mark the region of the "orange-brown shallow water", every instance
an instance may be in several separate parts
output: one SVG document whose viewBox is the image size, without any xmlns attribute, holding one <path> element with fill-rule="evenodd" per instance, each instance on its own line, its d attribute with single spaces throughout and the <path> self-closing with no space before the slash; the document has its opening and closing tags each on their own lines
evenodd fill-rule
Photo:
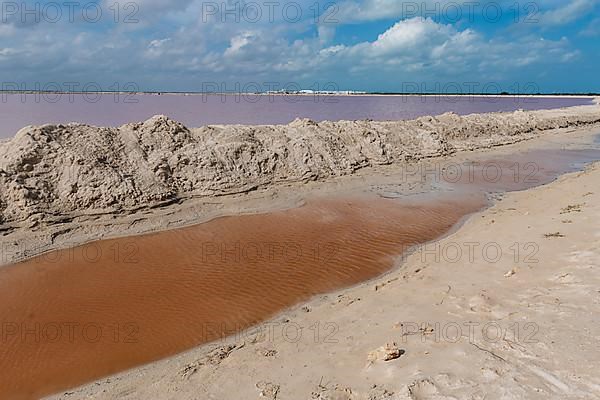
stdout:
<svg viewBox="0 0 600 400">
<path fill-rule="evenodd" d="M 416 203 L 372 197 L 312 201 L 300 208 L 260 215 L 225 217 L 192 227 L 125 239 L 109 240 L 69 250 L 52 253 L 0 270 L 0 319 L 3 323 L 0 347 L 0 393 L 7 399 L 30 398 L 72 387 L 87 381 L 173 354 L 263 321 L 283 309 L 317 294 L 356 284 L 384 273 L 392 267 L 394 260 L 406 247 L 432 240 L 445 233 L 463 217 L 485 205 L 483 196 L 460 196 Z"/>
</svg>

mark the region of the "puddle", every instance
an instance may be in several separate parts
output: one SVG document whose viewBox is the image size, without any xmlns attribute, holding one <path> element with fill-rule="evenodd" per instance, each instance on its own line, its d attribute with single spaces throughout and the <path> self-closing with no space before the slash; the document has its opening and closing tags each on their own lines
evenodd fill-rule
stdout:
<svg viewBox="0 0 600 400">
<path fill-rule="evenodd" d="M 69 250 L 52 253 L 0 270 L 0 320 L 4 322 L 0 356 L 0 393 L 12 399 L 52 393 L 87 381 L 168 356 L 241 330 L 271 317 L 281 310 L 318 294 L 353 285 L 380 275 L 393 267 L 394 258 L 409 246 L 433 240 L 451 229 L 463 216 L 485 206 L 485 197 L 460 195 L 418 202 L 384 199 L 377 196 L 313 201 L 300 208 L 266 214 L 220 218 L 197 226 L 127 239 L 109 240 Z"/>
<path fill-rule="evenodd" d="M 600 159 L 600 149 L 544 149 L 528 151 L 503 157 L 489 158 L 484 160 L 459 164 L 449 164 L 442 168 L 439 176 L 446 189 L 473 190 L 491 192 L 503 192 L 524 190 L 549 183 L 555 180 L 562 174 L 581 170 L 589 163 Z"/>
</svg>

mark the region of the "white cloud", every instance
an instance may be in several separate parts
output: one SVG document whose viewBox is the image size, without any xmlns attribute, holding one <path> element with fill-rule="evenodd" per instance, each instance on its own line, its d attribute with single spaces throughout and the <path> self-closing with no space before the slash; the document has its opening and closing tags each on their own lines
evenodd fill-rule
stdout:
<svg viewBox="0 0 600 400">
<path fill-rule="evenodd" d="M 245 32 L 235 36 L 231 38 L 230 42 L 230 46 L 225 50 L 224 54 L 227 58 L 227 56 L 234 56 L 241 53 L 244 47 L 250 44 L 252 40 L 256 38 L 252 32 Z"/>
<path fill-rule="evenodd" d="M 402 21 L 397 23 L 391 28 L 379 36 L 376 41 L 370 45 L 374 53 L 382 55 L 401 53 L 406 51 L 417 52 L 421 49 L 434 48 L 439 46 L 444 47 L 457 39 L 468 42 L 474 34 L 469 30 L 462 32 L 457 32 L 452 26 L 448 25 L 439 24 L 430 19 L 416 18 Z"/>
<path fill-rule="evenodd" d="M 518 77 L 521 69 L 536 65 L 543 69 L 562 62 L 570 62 L 581 55 L 569 40 L 541 40 L 539 35 L 521 35 L 517 40 L 508 40 L 500 36 L 490 39 L 476 30 L 419 17 L 400 20 L 371 39 L 352 42 L 346 34 L 344 45 L 337 41 L 335 26 L 313 24 L 267 23 L 204 23 L 189 11 L 198 5 L 196 1 L 188 1 L 174 10 L 169 9 L 166 1 L 149 1 L 139 4 L 169 11 L 169 15 L 188 10 L 187 18 L 174 25 L 162 21 L 149 33 L 141 29 L 135 32 L 113 25 L 89 27 L 79 24 L 39 25 L 19 31 L 18 39 L 3 37 L 0 29 L 0 73 L 13 79 L 53 80 L 66 82 L 73 79 L 100 80 L 108 86 L 115 82 L 135 81 L 142 88 L 163 88 L 197 90 L 202 81 L 237 82 L 300 81 L 309 82 L 333 80 L 348 88 L 359 84 L 368 89 L 371 81 L 379 79 L 394 83 L 408 80 L 447 79 L 481 80 L 500 75 Z M 363 6 L 392 5 L 392 0 L 364 0 Z M 378 16 L 371 8 L 370 14 L 358 16 L 362 18 Z M 339 18 L 341 11 L 331 18 Z"/>
<path fill-rule="evenodd" d="M 418 17 L 398 22 L 382 34 L 373 42 L 364 42 L 351 46 L 333 46 L 320 51 L 319 55 L 324 63 L 330 62 L 335 59 L 354 65 L 356 70 L 361 70 L 360 66 L 391 67 L 396 70 L 408 69 L 414 70 L 420 67 L 424 69 L 434 67 L 442 62 L 451 63 L 461 62 L 475 54 L 484 43 L 480 36 L 470 29 L 459 31 L 450 25 L 439 24 L 430 19 Z"/>
<path fill-rule="evenodd" d="M 151 41 L 148 45 L 146 50 L 145 55 L 150 58 L 156 58 L 160 57 L 164 55 L 167 49 L 167 45 L 171 40 L 171 38 L 166 38 L 162 39 L 156 39 Z"/>
<path fill-rule="evenodd" d="M 487 40 L 480 34 L 470 29 L 458 30 L 451 25 L 439 24 L 430 19 L 414 18 L 398 22 L 371 42 L 362 42 L 351 46 L 337 45 L 319 50 L 310 62 L 290 64 L 314 69 L 315 71 L 340 70 L 351 66 L 350 73 L 359 76 L 387 76 L 398 82 L 427 79 L 442 79 L 441 76 L 448 76 L 452 79 L 460 79 L 482 81 L 493 75 L 517 74 L 519 69 L 534 65 L 544 66 L 553 63 L 570 62 L 579 56 L 578 52 L 570 49 L 570 43 L 566 38 L 556 41 L 543 39 L 534 35 L 522 37 L 519 41 L 506 42 L 498 40 Z"/>
<path fill-rule="evenodd" d="M 318 28 L 318 35 L 320 42 L 324 45 L 329 43 L 334 40 L 335 34 L 335 28 L 331 26 L 325 25 L 319 25 Z"/>
<path fill-rule="evenodd" d="M 7 57 L 12 55 L 16 53 L 15 49 L 11 48 L 0 48 L 0 57 Z"/>
<path fill-rule="evenodd" d="M 541 24 L 547 26 L 558 26 L 567 24 L 575 21 L 589 14 L 599 2 L 598 0 L 572 0 L 565 3 L 563 3 L 557 8 L 541 13 L 538 19 Z"/>
</svg>

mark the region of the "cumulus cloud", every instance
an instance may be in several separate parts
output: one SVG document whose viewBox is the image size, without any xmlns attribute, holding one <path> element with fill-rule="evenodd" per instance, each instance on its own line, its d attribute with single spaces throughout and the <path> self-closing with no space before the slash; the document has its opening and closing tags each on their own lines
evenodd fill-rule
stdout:
<svg viewBox="0 0 600 400">
<path fill-rule="evenodd" d="M 470 29 L 459 31 L 450 25 L 439 24 L 430 19 L 416 17 L 411 19 L 400 21 L 381 34 L 373 42 L 363 42 L 349 46 L 338 45 L 325 48 L 319 51 L 319 60 L 324 64 L 344 64 L 352 65 L 354 71 L 376 68 L 380 70 L 411 71 L 422 69 L 432 69 L 440 66 L 442 62 L 447 65 L 451 63 L 465 63 L 469 56 L 476 53 L 483 42 L 479 35 Z"/>
<path fill-rule="evenodd" d="M 475 76 L 478 70 L 492 67 L 496 70 L 500 68 L 514 68 L 544 61 L 550 55 L 562 52 L 566 54 L 569 46 L 568 40 L 554 41 L 543 40 L 534 36 L 526 37 L 519 41 L 509 43 L 487 40 L 480 34 L 470 29 L 458 30 L 451 25 L 437 23 L 430 19 L 415 18 L 398 22 L 371 42 L 364 42 L 349 46 L 332 46 L 321 50 L 317 59 L 323 64 L 335 63 L 353 65 L 355 70 L 390 70 L 398 72 L 411 72 L 443 71 L 448 70 L 470 72 Z"/>
<path fill-rule="evenodd" d="M 253 40 L 256 40 L 256 36 L 251 32 L 246 32 L 235 36 L 231 38 L 230 42 L 230 46 L 224 51 L 224 56 L 228 57 L 229 56 L 235 56 L 241 54 L 243 51 L 245 46 L 249 45 Z"/>
<path fill-rule="evenodd" d="M 0 26 L 0 72 L 12 80 L 102 80 L 103 89 L 113 83 L 134 81 L 143 89 L 199 90 L 203 81 L 293 81 L 309 82 L 333 80 L 350 89 L 360 83 L 366 90 L 374 79 L 386 79 L 391 85 L 401 80 L 438 79 L 484 79 L 489 76 L 518 76 L 520 69 L 536 65 L 545 68 L 556 63 L 571 62 L 581 55 L 568 39 L 544 40 L 538 35 L 530 34 L 510 40 L 458 24 L 446 24 L 422 17 L 402 19 L 381 28 L 377 36 L 357 33 L 356 38 L 339 40 L 334 26 L 313 21 L 309 12 L 299 23 L 290 23 L 280 17 L 274 22 L 263 20 L 257 23 L 208 21 L 200 19 L 201 5 L 197 0 L 188 0 L 177 4 L 164 0 L 144 0 L 139 3 L 141 16 L 143 6 L 159 19 L 154 24 L 136 25 L 132 30 L 106 20 L 94 25 L 75 23 L 39 24 L 15 34 L 12 25 Z M 392 15 L 399 2 L 388 0 L 345 0 L 330 18 L 339 18 L 355 6 L 366 12 L 354 18 L 375 18 Z M 306 12 L 315 1 L 301 0 Z"/>
</svg>

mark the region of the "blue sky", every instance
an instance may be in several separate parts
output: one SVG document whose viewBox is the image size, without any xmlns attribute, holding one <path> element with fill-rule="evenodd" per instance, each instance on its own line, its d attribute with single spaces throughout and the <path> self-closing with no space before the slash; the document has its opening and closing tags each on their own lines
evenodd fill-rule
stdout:
<svg viewBox="0 0 600 400">
<path fill-rule="evenodd" d="M 600 92 L 600 0 L 476 1 L 418 0 L 413 2 L 396 0 L 281 1 L 273 0 L 258 1 L 138 0 L 22 1 L 2 1 L 0 28 L 0 71 L 3 88 L 105 90 L 211 91 L 215 89 L 237 91 L 302 88 L 376 91 L 495 92 Z"/>
</svg>

